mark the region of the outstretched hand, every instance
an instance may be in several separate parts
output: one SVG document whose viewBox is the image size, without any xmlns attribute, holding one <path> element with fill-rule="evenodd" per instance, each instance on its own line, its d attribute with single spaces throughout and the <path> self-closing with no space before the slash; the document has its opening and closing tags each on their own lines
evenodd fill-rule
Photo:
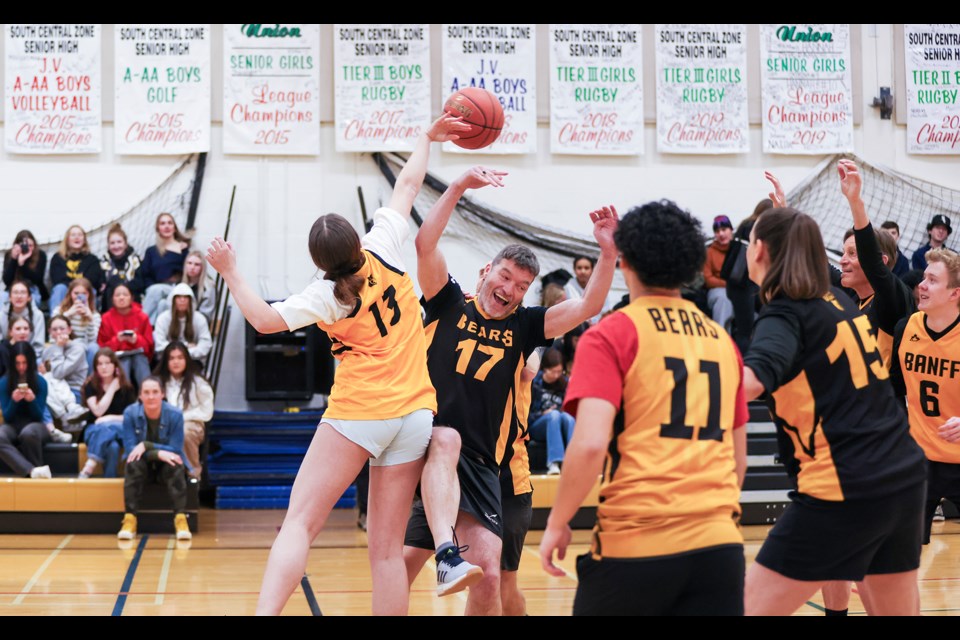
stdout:
<svg viewBox="0 0 960 640">
<path fill-rule="evenodd" d="M 851 160 L 842 159 L 838 161 L 837 169 L 840 179 L 841 192 L 848 200 L 860 198 L 862 185 L 862 176 L 859 171 L 857 165 Z"/>
<path fill-rule="evenodd" d="M 764 176 L 773 186 L 773 191 L 768 194 L 769 197 L 773 203 L 774 207 L 778 208 L 782 208 L 787 206 L 785 193 L 779 180 L 770 171 L 765 171 Z"/>
<path fill-rule="evenodd" d="M 613 236 L 619 225 L 619 217 L 614 205 L 605 206 L 597 210 L 590 212 L 590 218 L 594 225 L 594 236 L 602 251 L 616 251 L 616 247 Z"/>
<path fill-rule="evenodd" d="M 459 139 L 459 133 L 466 133 L 471 129 L 471 125 L 462 121 L 462 117 L 458 116 L 454 116 L 445 112 L 431 124 L 427 134 L 429 139 L 436 142 L 444 142 Z"/>
<path fill-rule="evenodd" d="M 236 252 L 231 244 L 218 236 L 213 239 L 207 253 L 206 258 L 209 265 L 216 271 L 222 275 L 236 267 Z"/>
<path fill-rule="evenodd" d="M 503 177 L 509 174 L 507 172 L 493 169 L 478 165 L 473 167 L 464 173 L 459 179 L 460 183 L 467 189 L 478 189 L 487 186 L 500 187 L 504 186 Z"/>
</svg>

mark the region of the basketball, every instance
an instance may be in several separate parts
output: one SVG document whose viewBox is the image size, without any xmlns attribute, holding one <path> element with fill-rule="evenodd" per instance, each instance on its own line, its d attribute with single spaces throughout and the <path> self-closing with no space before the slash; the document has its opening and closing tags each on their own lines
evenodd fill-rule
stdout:
<svg viewBox="0 0 960 640">
<path fill-rule="evenodd" d="M 456 116 L 462 116 L 462 121 L 470 125 L 472 129 L 459 134 L 460 138 L 451 142 L 462 148 L 474 150 L 486 147 L 493 143 L 499 136 L 503 127 L 504 119 L 504 113 L 500 102 L 492 92 L 481 88 L 469 87 L 460 90 L 451 95 L 444 104 L 444 111 Z"/>
</svg>

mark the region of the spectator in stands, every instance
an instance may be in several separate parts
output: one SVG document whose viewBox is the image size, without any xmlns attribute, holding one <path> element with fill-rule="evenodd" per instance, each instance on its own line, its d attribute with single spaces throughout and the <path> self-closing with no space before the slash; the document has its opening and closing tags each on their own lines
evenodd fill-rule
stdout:
<svg viewBox="0 0 960 640">
<path fill-rule="evenodd" d="M 911 265 L 913 269 L 925 270 L 927 266 L 925 256 L 926 252 L 931 249 L 944 247 L 947 238 L 952 231 L 952 227 L 950 218 L 943 214 L 937 214 L 932 217 L 930 222 L 927 226 L 928 238 L 928 242 L 917 249 L 913 254 L 911 261 Z"/>
<path fill-rule="evenodd" d="M 910 269 L 910 262 L 897 246 L 897 257 L 896 262 L 892 269 L 893 273 L 898 277 L 902 279 Z M 880 225 L 882 230 L 887 231 L 898 245 L 900 238 L 900 230 L 899 226 L 895 221 L 887 220 Z"/>
<path fill-rule="evenodd" d="M 2 280 L 6 288 L 0 296 L 0 304 L 8 301 L 10 289 L 15 281 L 22 281 L 27 283 L 33 298 L 38 305 L 49 296 L 44 280 L 47 264 L 47 254 L 38 247 L 35 237 L 29 230 L 21 230 L 15 237 L 14 243 L 10 250 L 5 254 Z"/>
<path fill-rule="evenodd" d="M 84 432 L 84 439 L 87 445 L 87 460 L 79 475 L 80 479 L 89 478 L 95 472 L 98 465 L 103 465 L 104 477 L 117 477 L 117 472 L 120 452 L 123 442 L 123 411 L 137 400 L 136 392 L 128 380 L 114 351 L 108 348 L 103 348 L 95 355 L 95 367 L 84 383 L 83 390 L 83 402 L 95 418 L 94 423 L 87 426 Z"/>
<path fill-rule="evenodd" d="M 69 319 L 62 316 L 55 316 L 50 323 L 50 342 L 44 349 L 38 369 L 48 383 L 47 405 L 50 415 L 50 423 L 54 417 L 60 419 L 62 423 L 78 422 L 88 413 L 81 403 L 82 399 L 81 390 L 87 375 L 88 367 L 84 343 L 73 336 Z"/>
<path fill-rule="evenodd" d="M 547 451 L 548 475 L 559 474 L 566 447 L 573 435 L 575 418 L 561 409 L 565 395 L 568 379 L 563 370 L 563 356 L 557 349 L 549 349 L 543 356 L 540 369 L 532 383 L 531 399 L 528 422 L 531 440 L 546 443 Z"/>
<path fill-rule="evenodd" d="M 709 307 L 711 317 L 727 331 L 731 332 L 734 309 L 732 304 L 727 295 L 726 288 L 727 283 L 720 275 L 724 260 L 730 248 L 733 237 L 733 226 L 728 215 L 719 215 L 714 218 L 713 224 L 714 240 L 708 246 L 706 250 L 706 261 L 703 268 L 704 280 L 704 285 L 707 291 L 707 303 Z"/>
<path fill-rule="evenodd" d="M 187 346 L 191 357 L 201 365 L 205 364 L 207 356 L 212 348 L 212 340 L 206 318 L 195 310 L 194 293 L 188 284 L 181 282 L 174 287 L 169 297 L 172 301 L 172 308 L 159 314 L 156 321 L 154 331 L 155 348 L 158 352 L 166 348 L 168 344 L 174 341 L 181 341 Z"/>
<path fill-rule="evenodd" d="M 118 533 L 118 539 L 132 539 L 137 534 L 137 518 L 143 488 L 148 481 L 158 479 L 166 488 L 173 505 L 175 531 L 177 540 L 188 540 L 192 538 L 186 516 L 187 484 L 182 450 L 184 439 L 183 415 L 180 410 L 164 401 L 162 382 L 156 376 L 149 376 L 141 382 L 139 398 L 140 402 L 128 406 L 123 413 L 123 434 L 124 450 L 128 452 L 124 480 L 125 513 L 121 529 Z"/>
<path fill-rule="evenodd" d="M 28 341 L 14 343 L 10 348 L 10 368 L 0 380 L 0 401 L 4 422 L 0 427 L 0 459 L 19 477 L 52 478 L 50 466 L 43 464 L 43 445 L 51 440 L 50 431 L 44 423 L 47 391 L 47 383 L 37 372 L 37 355 Z"/>
<path fill-rule="evenodd" d="M 543 288 L 542 297 L 542 306 L 549 308 L 567 299 L 565 288 L 556 283 L 549 283 Z"/>
<path fill-rule="evenodd" d="M 175 284 L 181 280 L 183 274 L 186 252 L 189 248 L 190 238 L 180 231 L 171 213 L 160 213 L 155 224 L 157 243 L 146 250 L 140 271 L 143 283 L 146 288 L 143 301 L 143 309 L 153 325 L 160 310 L 159 305 L 171 292 Z"/>
<path fill-rule="evenodd" d="M 88 368 L 92 367 L 94 354 L 99 350 L 98 339 L 102 319 L 96 308 L 96 298 L 91 282 L 85 278 L 78 278 L 70 282 L 66 295 L 58 308 L 50 310 L 52 314 L 58 314 L 69 319 L 75 336 L 84 344 Z"/>
<path fill-rule="evenodd" d="M 212 321 L 216 303 L 216 292 L 211 278 L 206 275 L 206 262 L 201 251 L 194 250 L 188 253 L 184 263 L 184 270 L 181 282 L 189 285 L 194 294 L 195 302 L 195 310 L 199 311 L 207 320 L 208 326 Z M 170 300 L 169 296 L 160 303 L 160 312 L 170 309 Z"/>
<path fill-rule="evenodd" d="M 26 282 L 18 281 L 10 287 L 10 299 L 0 310 L 0 335 L 6 336 L 12 327 L 13 321 L 19 318 L 25 318 L 30 326 L 30 341 L 36 353 L 41 353 L 46 342 L 46 324 L 43 314 L 33 301 L 30 290 Z"/>
<path fill-rule="evenodd" d="M 552 348 L 559 348 L 562 354 L 563 360 L 563 368 L 565 375 L 569 376 L 573 366 L 575 354 L 578 342 L 583 333 L 591 326 L 588 322 L 584 322 L 564 334 L 561 339 L 554 341 Z"/>
<path fill-rule="evenodd" d="M 726 286 L 726 292 L 733 309 L 733 330 L 732 335 L 741 353 L 746 353 L 749 347 L 756 315 L 758 286 L 750 280 L 748 274 L 744 273 L 738 282 L 728 278 Z M 765 211 L 773 207 L 773 201 L 769 198 L 765 198 L 758 203 L 751 215 L 739 224 L 734 234 L 734 241 L 742 242 L 739 251 L 746 252 L 750 232 L 759 216 Z"/>
<path fill-rule="evenodd" d="M 164 349 L 160 357 L 160 362 L 155 373 L 162 382 L 166 401 L 183 412 L 184 428 L 184 440 L 183 449 L 192 477 L 199 478 L 202 472 L 202 462 L 200 458 L 200 447 L 205 437 L 205 424 L 212 419 L 214 410 L 214 395 L 211 386 L 199 372 L 187 346 L 180 341 L 171 341 Z"/>
<path fill-rule="evenodd" d="M 128 243 L 127 235 L 119 223 L 114 223 L 108 231 L 108 250 L 100 259 L 101 268 L 104 274 L 104 281 L 101 299 L 101 309 L 104 313 L 109 310 L 112 304 L 112 293 L 115 286 L 120 283 L 126 284 L 130 290 L 134 301 L 139 303 L 144 290 L 144 285 L 140 272 L 141 258 Z"/>
<path fill-rule="evenodd" d="M 574 258 L 573 264 L 574 270 L 574 277 L 569 279 L 564 286 L 567 299 L 578 299 L 583 298 L 587 284 L 592 276 L 597 260 L 592 256 L 581 255 Z M 599 321 L 605 311 L 609 311 L 618 300 L 616 296 L 608 292 L 608 294 L 600 313 L 590 319 L 589 324 L 594 324 Z"/>
<path fill-rule="evenodd" d="M 114 287 L 113 300 L 113 308 L 103 314 L 97 343 L 102 347 L 108 347 L 116 353 L 126 376 L 136 385 L 150 375 L 150 362 L 154 353 L 154 341 L 152 327 L 148 317 L 137 303 L 133 302 L 130 290 L 125 284 L 119 284 Z"/>
<path fill-rule="evenodd" d="M 50 260 L 50 278 L 52 285 L 50 300 L 50 310 L 59 307 L 67 292 L 67 288 L 71 280 L 82 277 L 86 278 L 91 284 L 95 292 L 99 291 L 103 282 L 103 273 L 98 258 L 90 252 L 87 235 L 83 228 L 78 225 L 73 225 L 67 230 L 58 250 Z"/>
</svg>

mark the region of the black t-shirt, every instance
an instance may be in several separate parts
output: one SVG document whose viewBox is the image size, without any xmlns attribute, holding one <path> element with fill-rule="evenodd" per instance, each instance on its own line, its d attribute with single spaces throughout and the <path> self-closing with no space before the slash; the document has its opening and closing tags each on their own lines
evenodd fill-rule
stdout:
<svg viewBox="0 0 960 640">
<path fill-rule="evenodd" d="M 110 405 L 103 415 L 122 415 L 126 407 L 137 401 L 137 396 L 132 387 L 128 388 L 121 387 L 115 394 Z M 92 382 L 89 382 L 84 385 L 83 394 L 84 399 L 93 398 L 102 398 L 103 394 L 97 394 L 97 391 Z"/>
<path fill-rule="evenodd" d="M 429 301 L 420 300 L 426 312 L 425 320 L 429 374 L 437 393 L 438 409 L 434 424 L 454 427 L 461 435 L 463 453 L 495 467 L 503 456 L 503 446 L 509 438 L 514 410 L 516 373 L 534 349 L 551 343 L 544 336 L 545 307 L 519 307 L 507 317 L 499 320 L 486 317 L 475 300 L 466 301 L 458 283 L 451 276 L 442 290 Z"/>
</svg>

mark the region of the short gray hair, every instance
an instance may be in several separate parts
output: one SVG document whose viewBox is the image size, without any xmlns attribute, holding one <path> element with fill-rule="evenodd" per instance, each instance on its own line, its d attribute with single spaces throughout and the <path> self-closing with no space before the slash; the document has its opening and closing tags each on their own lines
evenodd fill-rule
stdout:
<svg viewBox="0 0 960 640">
<path fill-rule="evenodd" d="M 535 278 L 539 275 L 540 268 L 538 260 L 535 254 L 528 247 L 518 244 L 511 244 L 503 248 L 494 258 L 490 266 L 494 266 L 504 259 L 510 260 L 515 263 L 518 267 L 531 273 Z"/>
</svg>

